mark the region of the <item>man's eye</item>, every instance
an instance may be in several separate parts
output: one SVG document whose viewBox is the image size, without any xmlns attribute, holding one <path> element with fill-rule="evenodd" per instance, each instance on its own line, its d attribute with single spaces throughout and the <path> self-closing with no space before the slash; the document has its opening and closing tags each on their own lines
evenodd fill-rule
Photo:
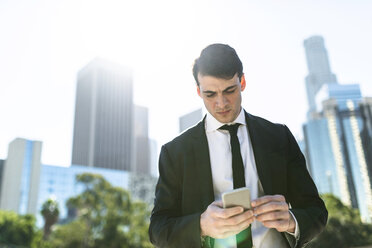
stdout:
<svg viewBox="0 0 372 248">
<path fill-rule="evenodd" d="M 236 89 L 232 90 L 226 91 L 227 94 L 230 94 L 234 92 L 235 90 Z"/>
<path fill-rule="evenodd" d="M 215 94 L 207 94 L 206 96 L 209 98 L 213 97 Z"/>
</svg>

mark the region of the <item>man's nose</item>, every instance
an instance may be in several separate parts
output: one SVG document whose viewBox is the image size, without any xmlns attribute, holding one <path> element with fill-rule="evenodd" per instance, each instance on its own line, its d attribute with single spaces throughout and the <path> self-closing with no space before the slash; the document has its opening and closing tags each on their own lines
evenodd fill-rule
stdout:
<svg viewBox="0 0 372 248">
<path fill-rule="evenodd" d="M 224 109 L 223 108 L 227 105 L 228 101 L 226 97 L 222 95 L 219 95 L 216 100 L 216 107 Z"/>
</svg>

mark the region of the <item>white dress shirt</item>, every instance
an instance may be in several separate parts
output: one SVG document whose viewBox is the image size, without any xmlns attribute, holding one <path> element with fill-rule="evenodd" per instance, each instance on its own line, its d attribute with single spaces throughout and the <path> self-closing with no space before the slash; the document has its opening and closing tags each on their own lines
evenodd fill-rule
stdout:
<svg viewBox="0 0 372 248">
<path fill-rule="evenodd" d="M 220 200 L 222 193 L 233 189 L 232 162 L 232 157 L 229 131 L 217 129 L 226 124 L 217 121 L 210 113 L 207 113 L 205 124 L 206 133 L 209 149 L 212 174 L 214 194 L 215 200 Z M 241 124 L 238 129 L 237 134 L 239 140 L 242 158 L 245 170 L 245 181 L 246 185 L 250 190 L 252 200 L 264 195 L 263 189 L 258 176 L 252 147 L 248 132 L 243 107 L 240 113 L 233 123 L 237 123 Z M 275 229 L 271 229 L 264 227 L 259 221 L 254 221 L 251 228 L 252 232 L 253 247 L 258 248 L 283 248 L 287 247 L 286 241 L 280 233 Z M 236 248 L 236 240 L 235 235 L 227 238 L 215 240 L 215 248 Z M 295 217 L 296 225 L 295 237 L 299 236 L 299 229 Z M 295 216 L 291 213 L 293 217 Z"/>
</svg>

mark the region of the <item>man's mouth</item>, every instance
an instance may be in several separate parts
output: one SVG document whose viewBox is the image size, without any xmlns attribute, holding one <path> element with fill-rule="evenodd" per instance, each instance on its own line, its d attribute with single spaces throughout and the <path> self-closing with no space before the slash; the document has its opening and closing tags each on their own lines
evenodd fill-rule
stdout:
<svg viewBox="0 0 372 248">
<path fill-rule="evenodd" d="M 220 115 L 225 115 L 229 113 L 230 111 L 231 110 L 228 110 L 224 111 L 218 111 L 217 113 Z"/>
</svg>

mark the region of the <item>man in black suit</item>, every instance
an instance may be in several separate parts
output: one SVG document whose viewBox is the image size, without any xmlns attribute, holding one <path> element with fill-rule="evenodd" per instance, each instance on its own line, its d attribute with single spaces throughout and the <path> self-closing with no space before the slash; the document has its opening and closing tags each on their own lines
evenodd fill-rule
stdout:
<svg viewBox="0 0 372 248">
<path fill-rule="evenodd" d="M 328 213 L 306 168 L 306 162 L 292 134 L 285 125 L 275 124 L 256 116 L 247 113 L 241 106 L 241 93 L 246 87 L 242 64 L 234 49 L 227 45 L 213 44 L 204 49 L 199 58 L 194 61 L 193 74 L 197 84 L 197 92 L 202 99 L 208 112 L 202 121 L 162 147 L 159 160 L 159 179 L 156 189 L 155 205 L 152 212 L 149 233 L 151 242 L 158 247 L 198 247 L 263 248 L 302 247 L 322 231 L 326 224 Z M 221 193 L 240 187 L 249 187 L 253 204 L 251 210 L 245 210 L 239 206 L 223 209 L 221 199 Z"/>
</svg>

